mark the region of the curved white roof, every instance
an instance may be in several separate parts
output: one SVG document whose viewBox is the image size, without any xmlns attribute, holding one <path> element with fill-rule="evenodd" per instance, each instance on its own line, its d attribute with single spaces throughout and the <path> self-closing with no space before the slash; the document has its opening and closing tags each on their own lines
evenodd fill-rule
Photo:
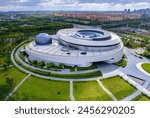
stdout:
<svg viewBox="0 0 150 118">
<path fill-rule="evenodd" d="M 111 37 L 109 40 L 83 40 L 80 38 L 78 38 L 74 36 L 76 32 L 81 31 L 81 30 L 81 29 L 77 29 L 75 28 L 71 28 L 69 29 L 65 29 L 59 30 L 57 33 L 57 37 L 58 35 L 59 40 L 61 40 L 65 42 L 78 45 L 89 46 L 104 46 L 115 45 L 121 42 L 120 38 L 116 34 L 109 32 L 107 33 L 110 33 Z M 88 30 L 90 30 L 94 31 L 107 32 L 107 31 L 96 29 L 89 29 Z M 83 29 L 82 30 L 85 30 L 87 30 L 88 29 L 84 29 Z"/>
</svg>

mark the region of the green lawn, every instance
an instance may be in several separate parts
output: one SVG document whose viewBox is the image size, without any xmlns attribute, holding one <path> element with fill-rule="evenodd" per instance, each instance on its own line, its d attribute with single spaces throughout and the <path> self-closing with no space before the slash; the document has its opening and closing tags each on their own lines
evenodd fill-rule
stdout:
<svg viewBox="0 0 150 118">
<path fill-rule="evenodd" d="M 0 70 L 0 100 L 3 100 L 14 87 L 26 76 L 28 75 L 20 71 L 14 67 L 10 67 L 12 68 L 9 68 L 5 70 Z M 14 85 L 12 88 L 11 86 L 7 84 L 5 78 L 7 77 L 12 77 L 14 80 Z"/>
<path fill-rule="evenodd" d="M 92 81 L 88 82 L 75 82 L 73 83 L 74 87 L 74 94 L 75 100 L 92 101 L 110 101 L 112 100 L 110 96 L 104 91 L 103 90 L 98 84 L 96 81 Z"/>
<path fill-rule="evenodd" d="M 25 100 L 30 101 L 63 101 L 70 100 L 69 93 L 69 82 L 54 81 L 42 79 L 31 76 L 30 78 L 29 76 L 29 80 L 28 78 L 24 83 L 16 92 L 12 97 L 10 100 L 18 100 L 16 101 L 20 100 L 27 101 Z"/>
<path fill-rule="evenodd" d="M 120 100 L 128 96 L 137 90 L 135 89 L 137 88 L 135 88 L 127 82 L 120 77 L 118 76 L 114 76 L 116 77 L 113 77 L 101 80 L 101 81 L 106 88 L 111 92 L 112 92 L 113 95 L 119 100 Z"/>
<path fill-rule="evenodd" d="M 114 64 L 118 66 L 125 68 L 124 67 L 128 66 L 127 65 L 127 60 L 123 59 L 118 62 Z"/>
<path fill-rule="evenodd" d="M 133 101 L 150 101 L 150 97 L 147 96 L 143 93 L 139 95 L 132 100 Z"/>
<path fill-rule="evenodd" d="M 141 65 L 144 70 L 150 74 L 150 63 L 145 63 Z"/>
</svg>

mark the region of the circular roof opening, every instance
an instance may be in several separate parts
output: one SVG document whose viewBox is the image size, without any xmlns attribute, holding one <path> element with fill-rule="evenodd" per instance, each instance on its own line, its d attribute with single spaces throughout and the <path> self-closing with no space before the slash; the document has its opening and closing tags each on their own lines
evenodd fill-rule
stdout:
<svg viewBox="0 0 150 118">
<path fill-rule="evenodd" d="M 75 34 L 74 36 L 81 39 L 92 40 L 109 40 L 111 37 L 110 33 L 104 31 L 94 30 L 78 30 Z"/>
<path fill-rule="evenodd" d="M 36 44 L 39 45 L 47 45 L 52 43 L 52 39 L 49 34 L 45 33 L 41 33 L 37 35 L 35 41 Z"/>
</svg>

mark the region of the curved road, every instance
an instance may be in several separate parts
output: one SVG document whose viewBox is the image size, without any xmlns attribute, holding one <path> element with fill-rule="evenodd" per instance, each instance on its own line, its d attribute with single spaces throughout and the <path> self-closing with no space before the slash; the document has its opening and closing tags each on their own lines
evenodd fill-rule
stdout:
<svg viewBox="0 0 150 118">
<path fill-rule="evenodd" d="M 133 49 L 129 49 L 125 47 L 125 53 L 127 56 L 128 63 L 126 67 L 124 68 L 119 67 L 113 64 L 107 64 L 105 63 L 99 66 L 100 69 L 103 74 L 106 74 L 112 72 L 116 70 L 118 70 L 126 74 L 127 75 L 131 75 L 135 77 L 140 78 L 147 81 L 150 81 L 150 77 L 143 73 L 136 67 L 137 63 L 144 62 L 150 62 L 150 60 L 144 57 L 142 58 L 144 59 L 139 58 L 137 54 L 136 55 Z"/>
</svg>

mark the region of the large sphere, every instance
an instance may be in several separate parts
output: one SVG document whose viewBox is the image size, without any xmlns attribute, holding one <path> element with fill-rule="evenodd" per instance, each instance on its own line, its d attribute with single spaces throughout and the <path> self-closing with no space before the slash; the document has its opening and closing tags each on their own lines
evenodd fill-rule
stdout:
<svg viewBox="0 0 150 118">
<path fill-rule="evenodd" d="M 52 39 L 49 34 L 45 33 L 40 33 L 40 34 L 36 36 L 35 43 L 38 45 L 44 45 L 51 44 L 52 43 Z"/>
</svg>

